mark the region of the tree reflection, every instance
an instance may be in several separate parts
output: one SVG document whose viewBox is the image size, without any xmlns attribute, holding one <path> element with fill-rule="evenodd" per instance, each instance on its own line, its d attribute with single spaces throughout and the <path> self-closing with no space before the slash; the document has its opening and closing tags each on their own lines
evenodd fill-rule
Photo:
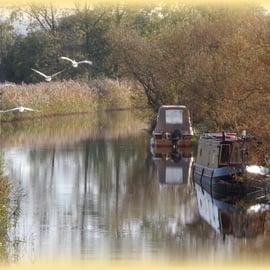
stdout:
<svg viewBox="0 0 270 270">
<path fill-rule="evenodd" d="M 87 139 L 83 135 L 79 141 L 61 142 L 56 143 L 56 138 L 51 138 L 54 144 L 45 143 L 41 146 L 35 143 L 30 146 L 28 141 L 25 145 L 15 143 L 13 148 L 10 144 L 12 137 L 4 149 L 4 156 L 7 167 L 7 171 L 14 183 L 23 189 L 24 196 L 21 202 L 23 215 L 19 218 L 15 236 L 24 241 L 20 247 L 20 254 L 24 260 L 88 260 L 141 260 L 145 259 L 179 261 L 189 259 L 191 255 L 197 257 L 203 256 L 210 251 L 214 254 L 226 251 L 228 247 L 217 241 L 217 237 L 211 229 L 199 216 L 196 193 L 189 181 L 179 185 L 167 185 L 159 182 L 158 171 L 149 148 L 150 137 L 148 133 L 144 131 L 145 124 L 132 121 L 124 114 L 126 118 L 116 117 L 112 119 L 108 116 L 108 122 L 102 119 L 91 130 Z M 77 125 L 72 133 L 84 134 Z M 27 136 L 21 132 L 21 138 Z M 85 132 L 85 125 L 80 126 Z M 64 132 L 59 130 L 55 134 Z"/>
</svg>

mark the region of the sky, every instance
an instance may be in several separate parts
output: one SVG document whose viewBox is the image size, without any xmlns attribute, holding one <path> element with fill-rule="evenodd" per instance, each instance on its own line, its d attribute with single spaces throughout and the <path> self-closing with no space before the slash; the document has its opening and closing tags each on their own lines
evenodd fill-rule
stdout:
<svg viewBox="0 0 270 270">
<path fill-rule="evenodd" d="M 0 0 L 0 8 L 19 6 L 25 5 L 29 5 L 30 3 L 50 5 L 52 2 L 53 6 L 61 8 L 74 7 L 75 4 L 80 3 L 82 4 L 86 2 L 89 3 L 99 3 L 103 2 L 107 4 L 112 4 L 119 1 L 125 3 L 146 3 L 146 0 L 58 0 L 48 1 L 44 2 L 43 0 Z M 243 3 L 243 5 L 250 3 L 259 3 L 270 12 L 270 0 L 148 0 L 147 3 L 153 2 L 153 3 L 157 2 L 159 3 L 163 1 L 167 3 L 171 2 L 202 3 L 220 3 L 224 2 L 226 4 L 230 3 L 235 4 Z M 14 25 L 15 30 L 21 34 L 27 34 L 27 22 L 23 23 L 24 22 L 15 22 Z M 0 23 L 4 18 L 5 10 L 4 12 L 0 13 Z"/>
<path fill-rule="evenodd" d="M 54 4 L 55 5 L 65 6 L 71 5 L 71 7 L 75 3 L 81 2 L 82 3 L 86 2 L 91 3 L 95 3 L 95 2 L 99 3 L 103 2 L 108 4 L 117 2 L 132 3 L 138 3 L 163 2 L 170 3 L 168 2 L 173 2 L 200 3 L 221 3 L 223 2 L 227 4 L 228 3 L 235 4 L 244 3 L 242 4 L 251 3 L 256 3 L 269 4 L 270 6 L 270 0 L 147 0 L 149 1 L 141 0 L 58 0 L 48 1 L 44 2 L 43 0 L 0 0 L 0 6 L 7 6 L 20 5 L 32 3 L 40 3 L 45 4 L 43 3 L 49 4 L 50 2 Z"/>
</svg>

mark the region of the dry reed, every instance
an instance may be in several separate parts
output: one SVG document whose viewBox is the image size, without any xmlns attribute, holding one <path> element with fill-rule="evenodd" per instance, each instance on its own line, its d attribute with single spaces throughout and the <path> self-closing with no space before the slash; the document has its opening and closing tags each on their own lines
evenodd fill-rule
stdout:
<svg viewBox="0 0 270 270">
<path fill-rule="evenodd" d="M 134 106 L 133 100 L 136 100 L 137 88 L 134 92 L 134 86 L 128 82 L 120 82 L 107 79 L 105 80 L 93 80 L 88 82 L 68 81 L 56 81 L 48 83 L 44 82 L 36 84 L 26 84 L 16 85 L 12 87 L 1 88 L 2 92 L 0 106 L 0 110 L 5 110 L 20 106 L 29 107 L 39 111 L 37 112 L 26 112 L 22 113 L 14 112 L 2 113 L 0 117 L 2 121 L 8 121 L 27 118 L 66 114 L 75 113 L 83 113 L 94 112 L 100 110 L 104 110 L 130 108 Z"/>
</svg>

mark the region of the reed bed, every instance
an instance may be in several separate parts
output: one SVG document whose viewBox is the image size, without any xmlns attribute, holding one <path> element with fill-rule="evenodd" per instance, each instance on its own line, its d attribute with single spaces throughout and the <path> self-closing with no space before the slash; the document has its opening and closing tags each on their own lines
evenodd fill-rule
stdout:
<svg viewBox="0 0 270 270">
<path fill-rule="evenodd" d="M 31 118 L 58 115 L 77 113 L 84 113 L 95 112 L 99 110 L 107 110 L 129 108 L 137 106 L 136 101 L 139 97 L 140 101 L 147 103 L 141 98 L 142 92 L 138 87 L 127 81 L 121 82 L 108 79 L 103 80 L 92 80 L 88 82 L 80 82 L 71 80 L 65 81 L 56 81 L 48 83 L 44 82 L 33 84 L 26 84 L 16 85 L 13 87 L 6 87 L 1 89 L 2 94 L 0 104 L 0 110 L 6 110 L 20 106 L 29 107 L 39 111 L 35 112 L 30 112 L 24 111 L 23 113 L 15 112 L 2 113 L 0 117 L 2 121 L 9 121 L 27 118 Z"/>
</svg>

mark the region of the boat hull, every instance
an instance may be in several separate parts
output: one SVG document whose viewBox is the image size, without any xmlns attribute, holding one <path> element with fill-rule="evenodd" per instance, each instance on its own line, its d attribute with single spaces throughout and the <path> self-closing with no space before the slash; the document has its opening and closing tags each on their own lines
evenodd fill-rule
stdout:
<svg viewBox="0 0 270 270">
<path fill-rule="evenodd" d="M 192 140 L 193 136 L 187 135 L 175 142 L 169 137 L 165 138 L 167 137 L 161 135 L 155 134 L 154 133 L 151 139 L 151 145 L 152 147 L 163 148 L 170 148 L 174 147 L 176 148 L 191 147 L 192 145 Z"/>
<path fill-rule="evenodd" d="M 195 163 L 193 166 L 193 170 L 192 174 L 194 182 L 198 184 L 213 196 L 218 196 L 225 193 L 228 195 L 238 195 L 243 193 L 245 188 L 243 184 L 244 183 L 239 180 L 238 176 L 242 175 L 243 171 L 241 166 L 215 168 L 206 167 Z"/>
</svg>

